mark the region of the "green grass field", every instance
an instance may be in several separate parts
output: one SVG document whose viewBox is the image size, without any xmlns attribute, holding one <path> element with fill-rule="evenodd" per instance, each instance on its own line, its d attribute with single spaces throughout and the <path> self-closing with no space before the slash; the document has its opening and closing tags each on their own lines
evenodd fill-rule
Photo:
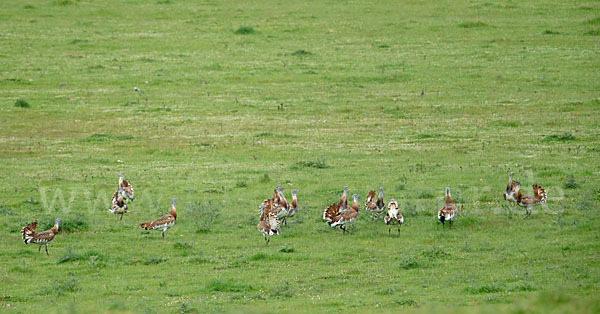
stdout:
<svg viewBox="0 0 600 314">
<path fill-rule="evenodd" d="M 0 281 L 0 311 L 12 313 L 67 312 L 371 312 L 557 312 L 598 313 L 600 309 L 600 214 L 600 1 L 213 1 L 145 0 L 115 1 L 71 0 L 23 1 L 9 0 L 0 2 Z M 364 202 L 368 190 L 384 186 L 385 199 L 396 198 L 406 219 L 400 235 L 389 236 L 384 222 L 372 222 L 362 209 L 350 236 L 330 228 L 320 219 L 325 205 L 338 201 L 344 184 Z M 300 212 L 267 247 L 257 229 L 259 204 L 280 182 L 287 194 L 298 188 Z M 534 182 L 546 188 L 549 202 L 523 221 L 524 209 L 510 210 L 501 197 L 511 170 L 528 195 Z M 62 230 L 49 247 L 49 257 L 21 241 L 20 228 L 37 219 L 40 231 L 49 228 L 56 217 L 62 218 Z M 135 188 L 136 198 L 120 225 L 108 210 L 121 171 Z M 137 225 L 167 213 L 172 197 L 179 197 L 177 222 L 162 241 L 160 232 L 144 232 Z M 434 219 L 447 186 L 464 210 L 449 231 Z"/>
</svg>

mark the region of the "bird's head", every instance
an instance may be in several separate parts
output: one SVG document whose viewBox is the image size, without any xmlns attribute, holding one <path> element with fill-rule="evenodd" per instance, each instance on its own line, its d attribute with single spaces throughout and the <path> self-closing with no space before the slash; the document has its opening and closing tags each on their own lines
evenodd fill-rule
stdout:
<svg viewBox="0 0 600 314">
<path fill-rule="evenodd" d="M 175 206 L 177 201 L 178 201 L 178 198 L 173 198 L 171 204 L 172 202 L 172 206 Z"/>
<path fill-rule="evenodd" d="M 56 218 L 55 223 L 56 226 L 59 226 L 61 219 L 60 218 Z"/>
<path fill-rule="evenodd" d="M 446 195 L 450 195 L 450 191 L 449 187 L 446 187 Z"/>
</svg>

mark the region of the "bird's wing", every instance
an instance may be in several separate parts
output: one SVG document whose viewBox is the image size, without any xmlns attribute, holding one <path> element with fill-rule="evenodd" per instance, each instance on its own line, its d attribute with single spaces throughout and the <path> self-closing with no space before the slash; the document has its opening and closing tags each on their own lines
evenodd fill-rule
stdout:
<svg viewBox="0 0 600 314">
<path fill-rule="evenodd" d="M 169 214 L 161 217 L 151 222 L 150 226 L 153 228 L 174 222 L 175 220 L 174 216 L 173 216 Z"/>
<path fill-rule="evenodd" d="M 34 242 L 32 243 L 42 242 L 46 242 L 51 241 L 54 237 L 55 236 L 54 232 L 51 231 L 53 230 L 48 230 L 34 234 L 32 238 L 29 241 L 29 243 Z"/>
</svg>

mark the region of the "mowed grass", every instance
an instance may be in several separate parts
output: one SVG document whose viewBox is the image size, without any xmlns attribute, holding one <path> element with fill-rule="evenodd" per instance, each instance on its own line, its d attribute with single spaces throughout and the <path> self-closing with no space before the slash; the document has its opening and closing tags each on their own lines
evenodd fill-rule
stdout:
<svg viewBox="0 0 600 314">
<path fill-rule="evenodd" d="M 7 312 L 217 312 L 346 311 L 561 312 L 600 312 L 599 286 L 600 116 L 600 7 L 596 1 L 454 1 L 450 2 L 396 1 L 85 1 L 9 1 L 0 3 L 0 235 L 0 307 Z M 325 205 L 338 201 L 344 184 L 360 195 L 361 207 L 368 190 L 383 186 L 386 200 L 398 199 L 406 221 L 399 235 L 361 211 L 350 236 L 329 228 L 320 218 Z M 278 182 L 289 192 L 298 188 L 300 212 L 267 247 L 257 229 L 259 202 L 270 196 Z M 525 221 L 523 209 L 509 210 L 501 197 L 511 170 L 527 194 L 535 182 L 547 189 L 549 201 Z M 56 217 L 63 218 L 62 231 L 50 246 L 50 257 L 21 242 L 19 230 L 27 223 L 37 219 L 40 228 L 49 228 Z M 135 186 L 136 198 L 120 225 L 107 209 L 120 172 Z M 433 218 L 448 185 L 456 202 L 465 206 L 451 230 L 442 228 Z M 172 197 L 178 197 L 178 220 L 163 242 L 159 232 L 143 232 L 138 225 L 167 213 Z"/>
</svg>

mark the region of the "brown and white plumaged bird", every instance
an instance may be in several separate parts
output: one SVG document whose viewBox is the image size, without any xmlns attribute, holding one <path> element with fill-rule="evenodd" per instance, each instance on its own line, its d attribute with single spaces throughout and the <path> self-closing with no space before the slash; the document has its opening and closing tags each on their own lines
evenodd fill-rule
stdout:
<svg viewBox="0 0 600 314">
<path fill-rule="evenodd" d="M 379 218 L 380 214 L 383 213 L 383 212 L 385 208 L 385 204 L 383 200 L 383 187 L 380 187 L 379 190 L 378 198 L 379 199 L 375 200 L 375 191 L 373 190 L 369 191 L 368 195 L 367 196 L 365 209 L 372 214 L 372 220 Z"/>
<path fill-rule="evenodd" d="M 525 207 L 526 211 L 526 215 L 524 219 L 528 218 L 531 213 L 531 207 L 539 205 L 546 203 L 547 198 L 545 189 L 537 185 L 532 185 L 534 194 L 533 196 L 522 194 L 520 191 L 520 183 L 516 182 L 515 187 L 515 194 L 516 202 L 520 207 Z"/>
<path fill-rule="evenodd" d="M 261 214 L 260 220 L 257 226 L 258 231 L 262 233 L 265 239 L 266 245 L 270 242 L 270 237 L 273 235 L 280 235 L 280 223 L 275 214 L 267 210 L 264 203 L 260 204 Z"/>
<path fill-rule="evenodd" d="M 290 214 L 291 206 L 287 201 L 283 193 L 283 190 L 280 185 L 277 185 L 277 197 L 279 200 L 279 204 L 277 208 L 275 209 L 274 213 L 276 213 L 277 217 L 283 224 L 287 226 L 287 218 L 288 218 Z"/>
<path fill-rule="evenodd" d="M 324 210 L 323 215 L 323 220 L 327 221 L 330 224 L 333 218 L 338 215 L 338 214 L 347 210 L 348 206 L 347 207 L 347 202 L 348 186 L 346 186 L 345 185 L 343 194 L 340 199 L 340 203 L 334 203 L 330 205 Z"/>
<path fill-rule="evenodd" d="M 147 230 L 162 230 L 162 237 L 164 241 L 164 239 L 166 230 L 174 225 L 177 217 L 175 204 L 178 199 L 173 197 L 170 210 L 168 214 L 157 219 L 153 221 L 140 224 L 140 227 Z"/>
<path fill-rule="evenodd" d="M 55 236 L 58 232 L 60 222 L 60 218 L 57 218 L 54 225 L 51 229 L 37 233 L 35 231 L 37 226 L 37 222 L 33 222 L 26 226 L 21 229 L 22 238 L 25 244 L 35 243 L 39 245 L 38 252 L 40 252 L 42 245 L 45 245 L 45 249 L 48 256 L 49 256 L 48 249 L 48 244 L 53 240 Z"/>
<path fill-rule="evenodd" d="M 504 199 L 509 202 L 509 204 L 514 210 L 516 201 L 515 192 L 515 187 L 517 183 L 521 184 L 517 181 L 513 181 L 513 178 L 514 172 L 510 172 L 509 175 L 509 180 L 506 189 L 503 194 Z"/>
<path fill-rule="evenodd" d="M 534 195 L 533 196 L 522 194 L 520 191 L 520 182 L 513 180 L 514 173 L 510 171 L 509 180 L 505 192 L 503 193 L 504 199 L 508 201 L 512 208 L 514 209 L 515 203 L 521 207 L 525 207 L 526 211 L 525 220 L 530 216 L 532 207 L 546 203 L 547 198 L 545 189 L 537 185 L 532 185 Z"/>
<path fill-rule="evenodd" d="M 293 217 L 298 211 L 298 205 L 297 196 L 298 190 L 292 190 L 291 195 L 292 193 L 292 200 L 290 208 L 288 217 Z"/>
<path fill-rule="evenodd" d="M 123 190 L 121 185 L 119 185 L 118 188 L 113 197 L 113 203 L 109 211 L 110 212 L 116 215 L 121 215 L 116 217 L 118 221 L 122 221 L 123 215 L 125 213 L 127 213 L 128 209 L 127 204 L 124 200 L 123 193 L 122 195 Z"/>
<path fill-rule="evenodd" d="M 354 194 L 352 197 L 353 199 L 353 203 L 352 207 L 345 211 L 341 212 L 331 220 L 330 225 L 333 229 L 338 226 L 343 230 L 344 234 L 348 232 L 346 226 L 351 223 L 355 221 L 358 216 L 358 209 L 359 211 L 358 202 L 358 194 Z"/>
<path fill-rule="evenodd" d="M 457 207 L 454 203 L 451 197 L 449 187 L 446 187 L 445 203 L 438 211 L 438 219 L 442 224 L 445 228 L 445 222 L 448 221 L 451 229 L 452 225 L 453 220 L 457 213 Z"/>
<path fill-rule="evenodd" d="M 387 214 L 384 218 L 384 222 L 388 225 L 388 232 L 390 235 L 391 231 L 391 226 L 393 225 L 397 225 L 397 229 L 399 233 L 400 231 L 400 227 L 404 222 L 404 220 L 403 215 L 398 212 L 398 207 L 399 209 L 398 203 L 394 200 L 396 199 L 392 198 L 389 203 L 388 206 Z"/>
<path fill-rule="evenodd" d="M 134 192 L 133 188 L 130 183 L 126 180 L 124 180 L 124 178 L 123 174 L 119 173 L 119 181 L 117 191 L 123 198 L 125 202 L 132 201 L 134 200 Z M 116 195 L 114 196 L 113 197 L 113 203 L 115 203 L 116 199 Z"/>
</svg>

